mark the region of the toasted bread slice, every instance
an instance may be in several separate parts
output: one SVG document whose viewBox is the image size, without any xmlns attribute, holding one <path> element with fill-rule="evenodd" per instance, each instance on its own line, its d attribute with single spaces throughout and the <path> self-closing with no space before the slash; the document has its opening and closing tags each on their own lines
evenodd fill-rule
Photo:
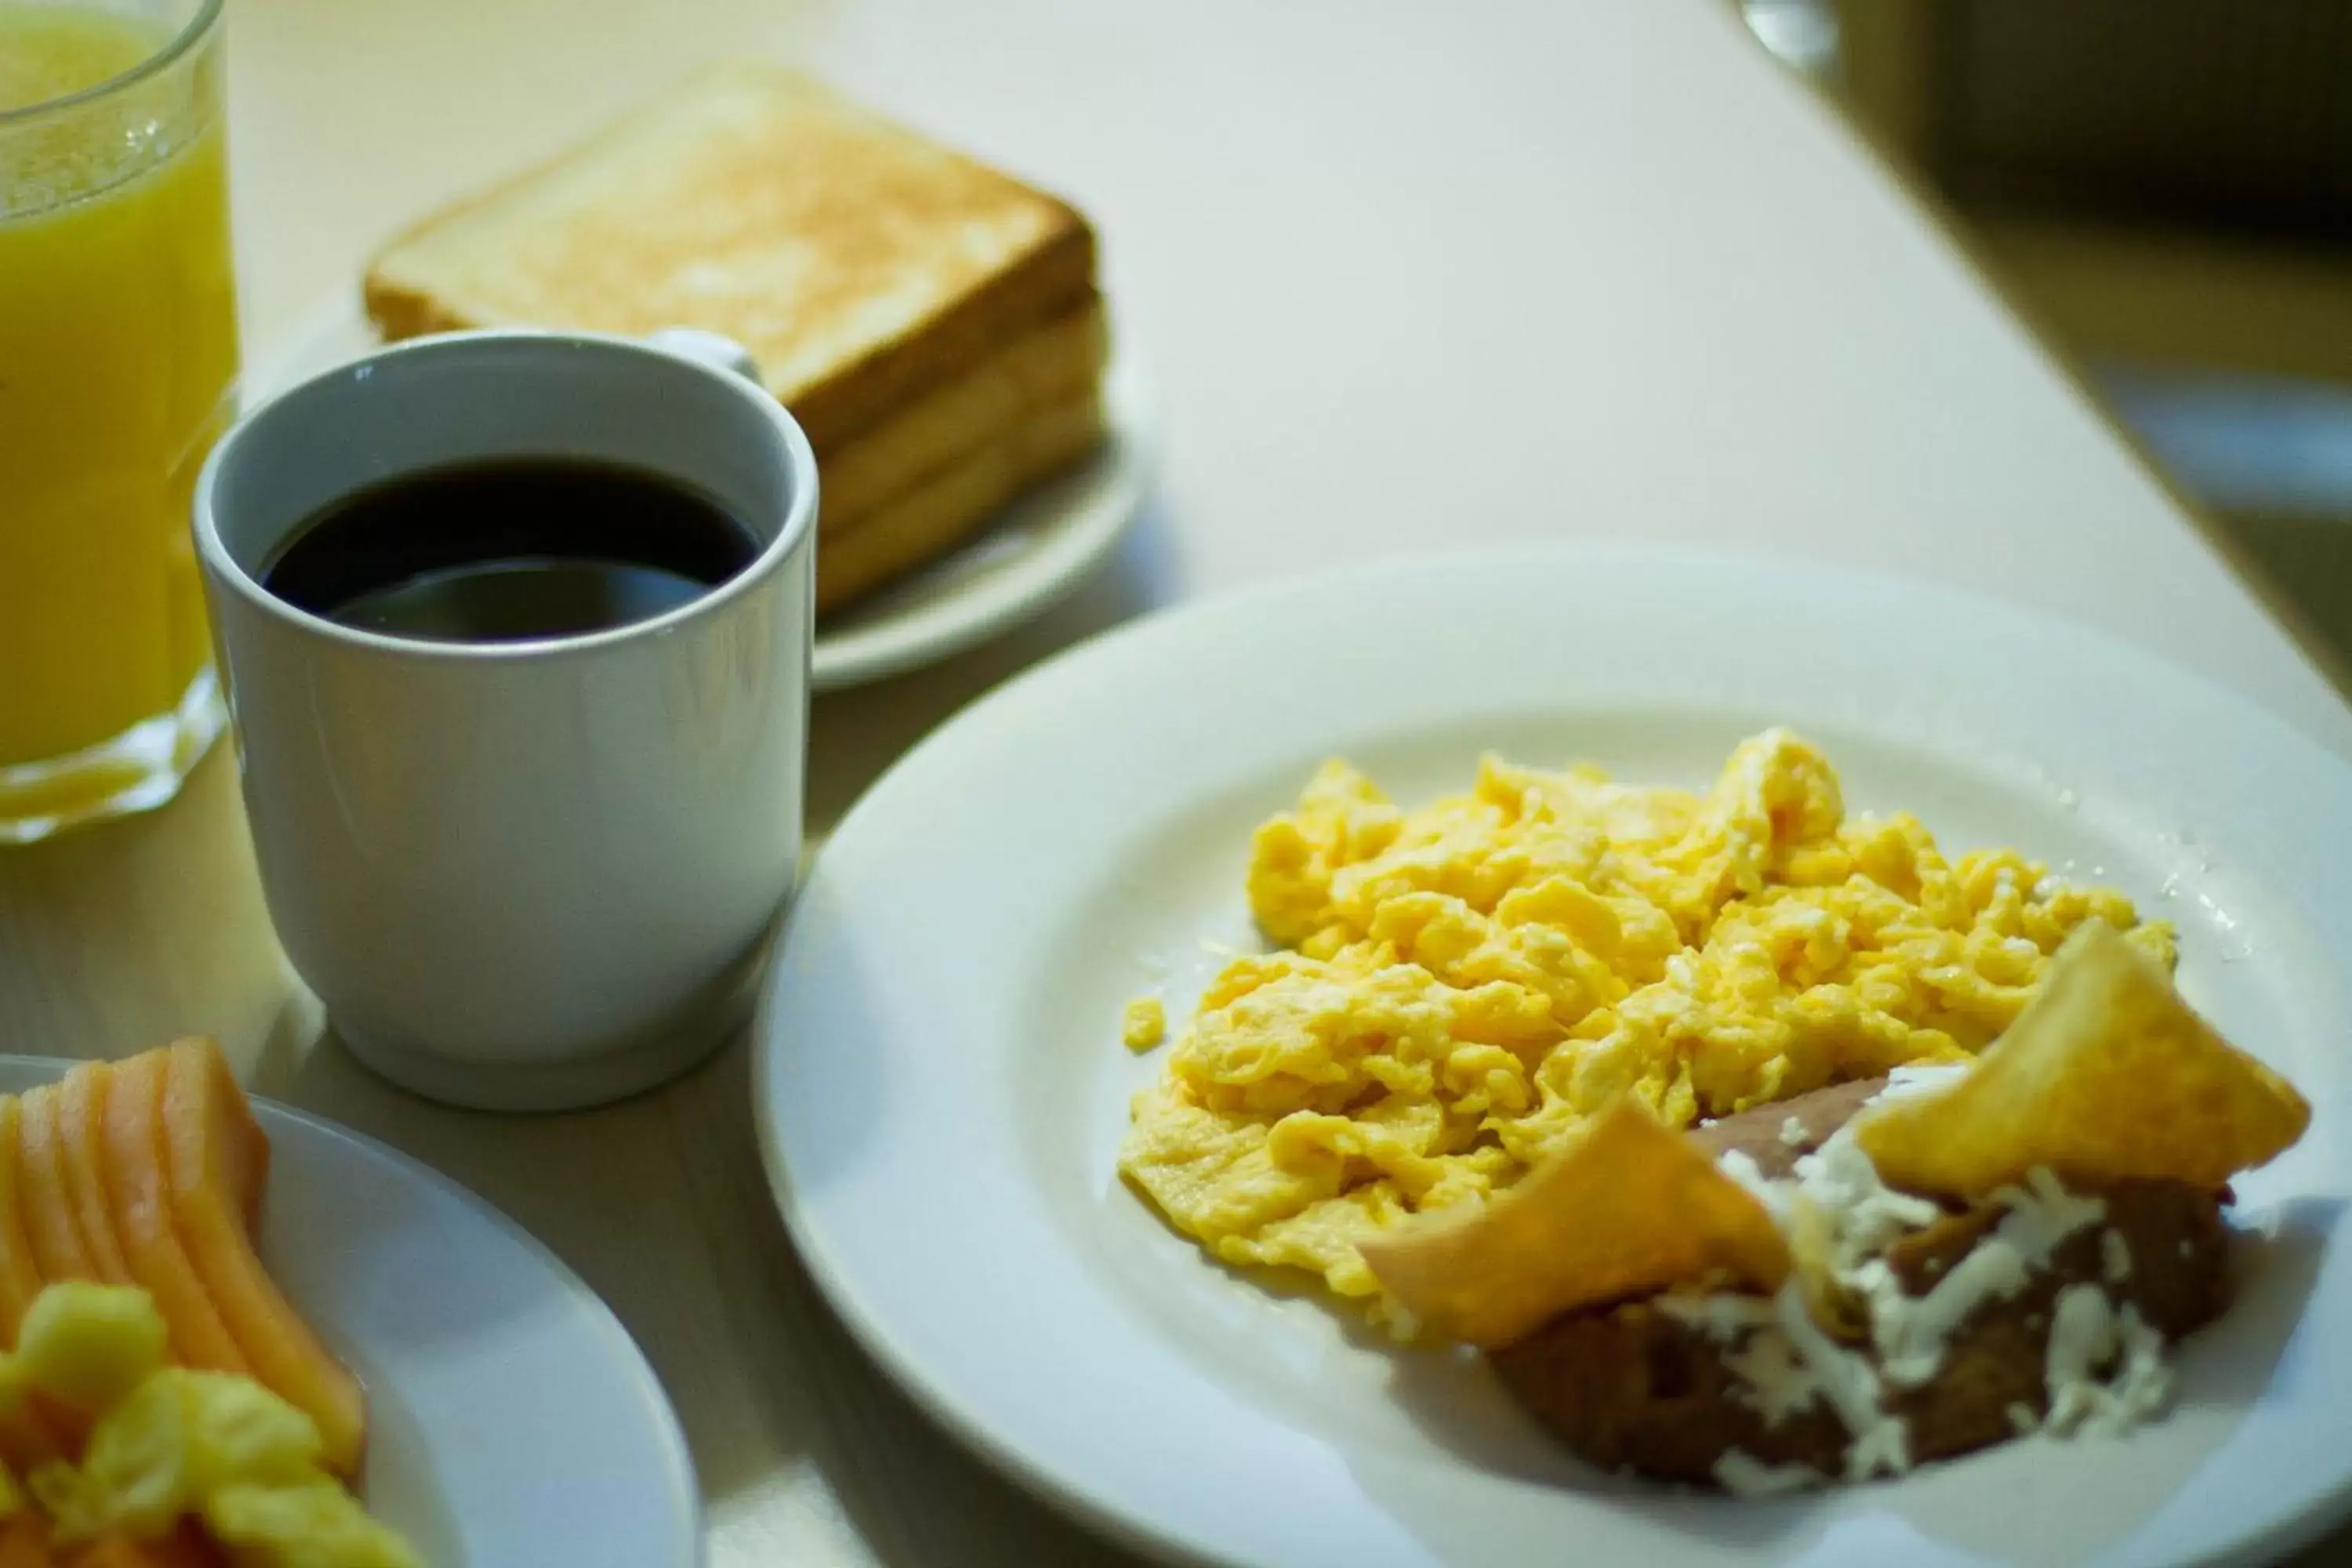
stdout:
<svg viewBox="0 0 2352 1568">
<path fill-rule="evenodd" d="M 820 460 L 821 534 L 829 539 L 932 480 L 941 470 L 1004 438 L 1035 410 L 1080 397 L 1097 384 L 1105 358 L 1108 332 L 1099 300 L 1090 300 L 1080 309 L 1037 327 L 960 379 L 929 395 Z"/>
<path fill-rule="evenodd" d="M 1099 394 L 1091 386 L 1077 396 L 1036 409 L 994 441 L 954 462 L 909 492 L 819 542 L 816 597 L 819 613 L 836 607 L 945 551 L 979 528 L 1023 489 L 1076 462 L 1099 442 L 1104 429 Z"/>
<path fill-rule="evenodd" d="M 1067 205 L 855 106 L 782 68 L 739 64 L 690 79 L 559 159 L 425 220 L 379 254 L 364 280 L 367 310 L 388 339 L 459 328 L 529 325 L 636 334 L 671 326 L 699 326 L 742 342 L 823 455 L 923 394 L 960 377 L 1040 322 L 1066 314 L 1093 294 L 1094 239 L 1086 221 Z"/>
</svg>

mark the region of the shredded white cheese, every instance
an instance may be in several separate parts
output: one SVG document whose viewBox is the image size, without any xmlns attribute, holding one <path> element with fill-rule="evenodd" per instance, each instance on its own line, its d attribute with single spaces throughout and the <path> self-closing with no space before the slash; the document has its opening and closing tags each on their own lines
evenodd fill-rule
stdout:
<svg viewBox="0 0 2352 1568">
<path fill-rule="evenodd" d="M 1769 1497 L 1819 1487 L 1827 1481 L 1818 1471 L 1801 1464 L 1770 1466 L 1735 1447 L 1721 1454 L 1713 1468 L 1713 1477 L 1728 1493 L 1744 1498 Z"/>
<path fill-rule="evenodd" d="M 2094 1286 L 2079 1284 L 2067 1287 L 2056 1298 L 2045 1356 L 2045 1379 L 2051 1394 L 2050 1426 L 2062 1433 L 2070 1429 L 2085 1415 L 2090 1395 L 2096 1393 L 2095 1373 L 2114 1359 L 2118 1348 L 2114 1308 L 2103 1290 Z"/>
<path fill-rule="evenodd" d="M 1993 1198 L 2011 1211 L 1995 1232 L 2039 1261 L 2046 1261 L 2064 1240 L 2079 1230 L 2104 1222 L 2108 1212 L 2105 1199 L 2095 1194 L 2078 1194 L 2068 1190 L 2048 1168 L 2038 1166 L 2028 1172 L 2024 1188 L 2002 1188 Z"/>
<path fill-rule="evenodd" d="M 2045 1429 L 2057 1436 L 2114 1436 L 2162 1412 L 2171 1396 L 2171 1373 L 2163 1358 L 2163 1339 L 2128 1303 L 2118 1311 L 2100 1287 L 2076 1283 L 2063 1289 L 2057 1300 L 2044 1363 L 2050 1405 Z M 2113 1375 L 2102 1381 L 2098 1371 L 2113 1363 Z"/>
<path fill-rule="evenodd" d="M 2127 1282 L 2133 1274 L 2133 1260 L 2130 1248 L 2122 1233 L 2111 1228 L 2102 1233 L 2102 1275 L 2108 1283 L 2119 1286 Z"/>
<path fill-rule="evenodd" d="M 1796 1165 L 1795 1191 L 1810 1205 L 1828 1216 L 1832 1221 L 1834 1267 L 1841 1275 L 1874 1258 L 1903 1233 L 1925 1226 L 1939 1216 L 1942 1211 L 1930 1200 L 1903 1194 L 1885 1185 L 1848 1124 L 1813 1153 L 1801 1158 Z"/>
<path fill-rule="evenodd" d="M 1874 1341 L 1880 1352 L 1882 1370 L 1889 1381 L 1905 1387 L 1921 1386 L 1934 1378 L 1952 1333 L 1984 1303 L 2014 1296 L 2025 1288 L 2030 1275 L 2021 1253 L 1995 1237 L 1980 1239 L 1941 1280 L 1922 1297 L 1907 1297 L 1893 1269 L 1882 1259 L 1874 1259 L 1856 1272 L 1856 1282 L 1870 1306 Z"/>
<path fill-rule="evenodd" d="M 1840 1346 L 1817 1326 L 1793 1280 L 1770 1299 L 1733 1293 L 1671 1294 L 1659 1299 L 1658 1309 L 1725 1346 L 1722 1361 L 1739 1381 L 1734 1395 L 1774 1426 L 1825 1399 L 1851 1432 L 1873 1433 L 1872 1463 L 1898 1470 L 1909 1468 L 1903 1425 L 1879 1408 L 1879 1383 L 1866 1359 Z"/>
<path fill-rule="evenodd" d="M 1780 1140 L 1784 1145 L 1793 1148 L 1801 1148 L 1808 1141 L 1811 1133 L 1802 1119 L 1792 1114 L 1784 1121 L 1779 1133 Z"/>
<path fill-rule="evenodd" d="M 1830 1221 L 1832 1278 L 1868 1306 L 1878 1363 L 1840 1344 L 1816 1322 L 1793 1279 L 1771 1300 L 1733 1294 L 1669 1295 L 1659 1307 L 1725 1347 L 1722 1361 L 1738 1381 L 1735 1394 L 1773 1426 L 1822 1401 L 1851 1434 L 1844 1471 L 1852 1480 L 1910 1469 L 1907 1427 L 1885 1409 L 1887 1387 L 1924 1385 L 1939 1371 L 1953 1336 L 1987 1303 L 2017 1296 L 2069 1237 L 2107 1218 L 2105 1200 L 2068 1191 L 2047 1168 L 1993 1195 L 2005 1211 L 1998 1224 L 1922 1295 L 1907 1296 L 1883 1254 L 1893 1242 L 1942 1215 L 1937 1204 L 1886 1187 L 1848 1124 L 1796 1165 L 1793 1179 L 1768 1179 L 1749 1155 L 1727 1152 L 1718 1165 L 1786 1226 L 1800 1201 L 1817 1209 Z M 2120 1431 L 2160 1407 L 2170 1387 L 2160 1339 L 2129 1307 L 2117 1315 L 2096 1287 L 2075 1286 L 2061 1293 L 2049 1342 L 2050 1431 Z M 1894 1088 L 1913 1094 L 1948 1083 L 1961 1068 L 1897 1068 Z M 1739 1454 L 1739 1482 L 1717 1473 L 1727 1490 L 1755 1484 L 1780 1487 L 1778 1472 Z M 2111 1229 L 2102 1241 L 2104 1268 L 2111 1279 L 2130 1268 L 2128 1248 Z M 2006 1413 L 2021 1434 L 2045 1426 L 2030 1406 L 2020 1403 Z M 2112 1362 L 2119 1370 L 2105 1383 L 2093 1375 Z"/>
<path fill-rule="evenodd" d="M 1729 1343 L 1748 1331 L 1776 1322 L 1778 1312 L 1769 1300 L 1759 1296 L 1723 1292 L 1698 1293 L 1672 1292 L 1656 1299 L 1656 1310 L 1696 1330 L 1719 1343 Z"/>
<path fill-rule="evenodd" d="M 1740 1382 L 1737 1396 L 1759 1413 L 1768 1426 L 1776 1427 L 1789 1417 L 1812 1405 L 1820 1394 L 1821 1381 L 1801 1359 L 1787 1334 L 1768 1332 L 1752 1334 L 1743 1347 L 1721 1352 L 1722 1363 Z"/>
<path fill-rule="evenodd" d="M 1873 1105 L 1896 1101 L 1936 1091 L 1956 1081 L 1969 1070 L 1972 1063 L 1915 1063 L 1896 1066 L 1890 1070 L 1886 1083 L 1867 1103 Z"/>
<path fill-rule="evenodd" d="M 1847 1454 L 1847 1474 L 1857 1480 L 1885 1470 L 1898 1473 L 1909 1469 L 1906 1429 L 1883 1406 L 1881 1380 L 1866 1358 L 1840 1345 L 1815 1322 L 1797 1282 L 1792 1278 L 1768 1304 L 1751 1297 L 1670 1298 L 1667 1310 L 1728 1346 L 1723 1361 L 1740 1381 L 1736 1394 L 1774 1425 L 1822 1400 L 1826 1402 L 1853 1438 Z M 1718 1161 L 1721 1168 L 1759 1197 L 1783 1226 L 1799 1199 L 1819 1206 L 1831 1219 L 1839 1277 L 1864 1263 L 1902 1231 L 1927 1223 L 1941 1212 L 1934 1204 L 1885 1188 L 1848 1127 L 1797 1163 L 1795 1180 L 1765 1179 L 1752 1160 L 1734 1151 Z M 1734 1309 L 1696 1303 L 1742 1302 Z"/>
<path fill-rule="evenodd" d="M 1788 1337 L 1820 1392 L 1853 1437 L 1847 1454 L 1847 1476 L 1853 1480 L 1865 1479 L 1882 1470 L 1898 1475 L 1910 1469 L 1906 1426 L 1883 1409 L 1881 1381 L 1866 1358 L 1840 1345 L 1815 1321 L 1798 1285 L 1792 1280 L 1777 1294 L 1779 1330 Z"/>
<path fill-rule="evenodd" d="M 2046 1268 L 2058 1247 L 2074 1233 L 2105 1219 L 2107 1206 L 2102 1198 L 2072 1194 L 2043 1167 L 2029 1173 L 2025 1188 L 2003 1188 L 1993 1198 L 2008 1211 L 1990 1235 L 1982 1237 L 1925 1295 L 1906 1296 L 1891 1266 L 1875 1255 L 1840 1279 L 1860 1293 L 1870 1308 L 1874 1337 L 1885 1377 L 1899 1386 L 1914 1387 L 1927 1384 L 1938 1371 L 1952 1336 L 1983 1306 L 2019 1295 L 2034 1273 Z"/>
<path fill-rule="evenodd" d="M 1752 1156 L 1740 1149 L 1726 1151 L 1717 1160 L 1717 1168 L 1759 1201 L 1776 1223 L 1784 1230 L 1789 1226 L 1794 1190 L 1789 1183 L 1767 1177 Z"/>
</svg>

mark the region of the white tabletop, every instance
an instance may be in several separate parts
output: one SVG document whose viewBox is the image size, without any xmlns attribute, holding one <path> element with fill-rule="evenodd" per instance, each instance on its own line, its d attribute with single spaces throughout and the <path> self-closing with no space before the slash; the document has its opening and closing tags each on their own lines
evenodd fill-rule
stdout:
<svg viewBox="0 0 2352 1568">
<path fill-rule="evenodd" d="M 1118 330 L 1153 373 L 1167 419 L 1163 494 L 1115 564 L 1044 622 L 945 668 L 817 703 L 810 793 L 817 834 L 918 735 L 1009 671 L 1093 628 L 1154 605 L 1348 559 L 1531 537 L 1686 541 L 1841 559 L 1966 585 L 2067 614 L 2199 668 L 2352 756 L 2352 714 L 2092 406 L 1865 150 L 1710 0 L 1432 6 L 1307 0 L 1105 5 L 1093 0 L 237 0 L 232 23 L 235 177 L 251 363 L 264 366 L 327 294 L 352 288 L 367 250 L 409 217 L 562 143 L 699 61 L 749 52 L 798 59 L 883 106 L 1075 198 L 1097 222 Z M 711 1509 L 713 1564 L 1129 1562 L 997 1479 L 887 1385 L 815 1296 L 768 1207 L 745 1116 L 741 1050 L 661 1095 L 580 1118 L 497 1121 L 435 1110 L 378 1087 L 332 1047 L 268 942 L 226 757 L 215 754 L 173 808 L 0 859 L 0 1049 L 115 1055 L 193 1029 L 219 1032 L 264 1087 L 387 1138 L 473 1184 L 564 1254 L 630 1323 L 679 1405 Z"/>
</svg>

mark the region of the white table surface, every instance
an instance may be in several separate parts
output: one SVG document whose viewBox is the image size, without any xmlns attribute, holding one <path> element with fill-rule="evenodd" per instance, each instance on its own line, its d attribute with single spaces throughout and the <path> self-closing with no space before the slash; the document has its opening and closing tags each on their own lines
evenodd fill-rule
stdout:
<svg viewBox="0 0 2352 1568">
<path fill-rule="evenodd" d="M 1152 370 L 1167 416 L 1162 494 L 1116 562 L 1048 619 L 950 666 L 817 703 L 810 794 L 817 835 L 914 739 L 1003 676 L 1091 630 L 1153 605 L 1362 556 L 1538 537 L 1709 542 L 1856 562 L 1965 585 L 2068 615 L 2200 668 L 2350 756 L 2352 715 L 2145 468 L 1872 156 L 1712 0 L 1381 6 L 1329 0 L 1107 4 L 1097 0 L 233 0 L 233 156 L 250 363 L 260 367 L 404 220 L 562 143 L 700 61 L 750 52 L 802 60 L 842 85 L 1073 197 L 1097 221 L 1117 327 Z M 261 1087 L 386 1138 L 465 1180 L 546 1239 L 604 1294 L 643 1343 L 681 1411 L 710 1507 L 713 1564 L 1131 1562 L 1008 1486 L 929 1425 L 856 1351 L 811 1287 L 770 1210 L 745 1118 L 742 1049 L 657 1096 L 576 1118 L 501 1121 L 433 1109 L 376 1085 L 331 1043 L 269 940 L 225 748 L 166 811 L 0 857 L 0 1050 L 120 1055 L 189 1030 L 219 1033 Z"/>
</svg>

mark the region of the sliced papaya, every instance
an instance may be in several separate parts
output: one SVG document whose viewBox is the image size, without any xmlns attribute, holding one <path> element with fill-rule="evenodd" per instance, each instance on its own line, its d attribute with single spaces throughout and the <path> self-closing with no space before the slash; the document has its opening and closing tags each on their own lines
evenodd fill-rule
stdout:
<svg viewBox="0 0 2352 1568">
<path fill-rule="evenodd" d="M 19 1480 L 41 1466 L 67 1458 L 79 1451 L 67 1425 L 50 1412 L 47 1402 L 33 1389 L 22 1365 L 12 1361 L 0 1367 L 0 1461 L 5 1461 L 9 1474 Z"/>
<path fill-rule="evenodd" d="M 105 1100 L 102 1153 L 113 1227 L 133 1277 L 150 1294 L 169 1327 L 173 1356 L 181 1364 L 249 1375 L 248 1365 L 193 1262 L 179 1242 L 164 1154 L 163 1117 L 168 1058 L 163 1051 L 150 1051 L 114 1065 Z"/>
<path fill-rule="evenodd" d="M 104 1107 L 110 1087 L 113 1068 L 104 1062 L 86 1062 L 71 1069 L 58 1085 L 58 1119 L 59 1158 L 77 1228 L 100 1280 L 119 1285 L 135 1282 L 115 1232 L 109 1202 L 103 1148 Z"/>
<path fill-rule="evenodd" d="M 13 1346 L 23 1314 L 45 1284 L 26 1236 L 19 1190 L 22 1103 L 16 1096 L 0 1098 L 0 1342 Z"/>
<path fill-rule="evenodd" d="M 110 1531 L 69 1552 L 64 1559 L 63 1568 L 194 1568 L 220 1562 L 202 1542 L 177 1531 L 154 1540 L 142 1540 L 120 1531 Z"/>
<path fill-rule="evenodd" d="M 206 1061 L 205 1072 L 221 1090 L 205 1100 L 216 1121 L 207 1133 L 216 1163 L 218 1184 L 229 1196 L 247 1235 L 257 1231 L 271 1158 L 270 1143 L 215 1039 L 208 1037 L 187 1037 L 149 1054 L 163 1059 L 167 1097 L 173 1061 L 183 1062 L 185 1080 L 195 1081 L 184 1065 L 200 1057 Z M 167 1113 L 163 1144 L 167 1156 L 172 1147 Z"/>
<path fill-rule="evenodd" d="M 68 1457 L 63 1445 L 27 1395 L 12 1401 L 0 1409 L 0 1458 L 12 1473 L 21 1476 L 37 1468 Z"/>
<path fill-rule="evenodd" d="M 183 1521 L 174 1531 L 159 1541 L 148 1543 L 147 1549 L 159 1568 L 226 1568 L 228 1558 L 225 1551 L 211 1541 L 193 1520 Z"/>
<path fill-rule="evenodd" d="M 45 1285 L 26 1233 L 23 1200 L 23 1101 L 14 1096 L 0 1098 L 0 1313 L 5 1313 L 5 1344 L 14 1348 L 25 1313 Z M 76 1421 L 50 1408 L 17 1379 L 0 1380 L 0 1457 L 19 1478 L 35 1467 L 63 1458 L 73 1451 Z"/>
<path fill-rule="evenodd" d="M 142 1542 L 121 1533 L 110 1532 L 68 1552 L 64 1560 L 64 1568 L 155 1568 L 158 1559 L 151 1555 Z"/>
<path fill-rule="evenodd" d="M 356 1380 L 324 1347 L 276 1287 L 254 1252 L 247 1219 L 249 1207 L 242 1184 L 257 1180 L 252 1114 L 215 1042 L 199 1037 L 168 1047 L 161 1123 L 176 1236 L 256 1379 L 313 1418 L 320 1430 L 330 1467 L 344 1476 L 354 1474 L 365 1436 L 365 1405 Z"/>
<path fill-rule="evenodd" d="M 45 1281 L 102 1280 L 79 1235 L 63 1165 L 58 1121 L 59 1089 L 56 1084 L 44 1084 L 23 1095 L 19 1149 L 20 1194 L 25 1226 L 36 1265 Z"/>
<path fill-rule="evenodd" d="M 48 1546 L 47 1523 L 28 1509 L 0 1524 L 0 1568 L 55 1568 L 56 1561 Z"/>
</svg>

